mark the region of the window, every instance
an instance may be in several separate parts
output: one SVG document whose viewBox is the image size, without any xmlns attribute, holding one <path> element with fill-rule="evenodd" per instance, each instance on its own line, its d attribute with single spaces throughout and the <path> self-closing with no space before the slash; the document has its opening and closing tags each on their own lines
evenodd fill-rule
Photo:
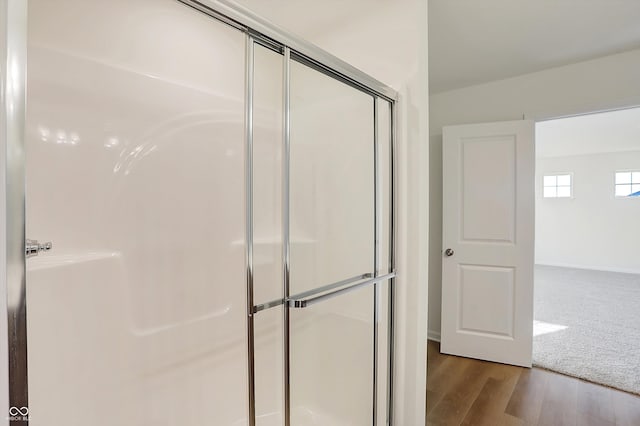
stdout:
<svg viewBox="0 0 640 426">
<path fill-rule="evenodd" d="M 622 172 L 615 172 L 615 197 L 640 197 L 640 171 L 626 171 Z"/>
<path fill-rule="evenodd" d="M 572 176 L 569 174 L 563 174 L 561 175 L 545 175 L 543 178 L 543 198 L 570 198 L 572 195 Z"/>
</svg>

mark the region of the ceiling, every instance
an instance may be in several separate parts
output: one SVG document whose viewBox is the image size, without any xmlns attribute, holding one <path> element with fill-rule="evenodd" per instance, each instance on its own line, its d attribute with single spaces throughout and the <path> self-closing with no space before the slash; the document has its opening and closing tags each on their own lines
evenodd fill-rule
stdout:
<svg viewBox="0 0 640 426">
<path fill-rule="evenodd" d="M 536 126 L 536 157 L 541 158 L 566 156 L 585 155 L 603 153 L 634 151 L 640 151 L 640 108 L 628 109 L 573 117 L 539 122 Z"/>
<path fill-rule="evenodd" d="M 384 58 L 390 67 L 404 69 L 413 65 L 412 58 L 418 43 L 416 4 L 422 1 L 429 1 L 429 81 L 431 94 L 511 77 L 630 50 L 640 48 L 640 0 L 484 0 L 478 1 L 454 0 L 234 0 L 239 4 L 250 9 L 259 15 L 359 66 L 357 55 L 344 55 L 343 51 L 353 50 L 353 46 L 342 46 L 333 39 L 347 33 L 355 37 L 357 33 L 363 32 L 363 42 L 356 48 L 363 51 L 362 56 L 371 56 L 372 50 L 381 62 L 367 72 L 384 69 L 378 77 L 393 85 L 395 76 L 385 68 Z M 363 29 L 363 21 L 376 24 Z"/>
<path fill-rule="evenodd" d="M 488 0 L 476 1 L 454 0 L 429 0 L 429 57 L 430 93 L 436 93 L 524 74 L 608 55 L 640 47 L 640 0 Z"/>
</svg>

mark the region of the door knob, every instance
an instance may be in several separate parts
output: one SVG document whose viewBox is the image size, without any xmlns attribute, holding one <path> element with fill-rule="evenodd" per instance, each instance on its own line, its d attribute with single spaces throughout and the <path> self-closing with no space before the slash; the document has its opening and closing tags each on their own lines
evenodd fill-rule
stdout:
<svg viewBox="0 0 640 426">
<path fill-rule="evenodd" d="M 454 255 L 454 250 L 450 248 L 447 248 L 444 252 L 445 256 L 449 257 Z"/>
</svg>

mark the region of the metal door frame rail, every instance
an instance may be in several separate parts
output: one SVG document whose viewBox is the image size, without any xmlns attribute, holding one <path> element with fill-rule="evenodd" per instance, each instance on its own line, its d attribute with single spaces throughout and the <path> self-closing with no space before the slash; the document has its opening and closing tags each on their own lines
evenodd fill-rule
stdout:
<svg viewBox="0 0 640 426">
<path fill-rule="evenodd" d="M 289 299 L 290 294 L 290 171 L 290 137 L 291 131 L 290 120 L 291 116 L 290 111 L 291 98 L 290 94 L 291 56 L 291 49 L 285 46 L 283 53 L 283 117 L 282 186 L 282 210 L 283 256 L 282 261 L 283 265 L 283 300 Z M 283 389 L 284 396 L 283 411 L 284 426 L 290 426 L 291 420 L 290 379 L 290 314 L 289 309 L 285 307 L 283 311 Z"/>
<path fill-rule="evenodd" d="M 2 351 L 7 351 L 8 369 L 1 375 L 8 374 L 8 413 L 0 413 L 0 416 L 7 416 L 11 424 L 28 425 L 27 334 L 25 244 L 25 151 L 24 136 L 25 132 L 27 25 L 27 0 L 0 0 L 0 79 L 0 147 L 4 152 L 0 181 L 3 185 L 1 207 L 6 214 L 5 221 L 0 228 L 6 232 L 6 240 L 0 243 L 4 245 L 0 251 L 2 257 L 0 270 L 3 275 L 0 281 L 2 285 L 6 284 L 6 299 L 0 304 L 5 308 L 7 340 L 0 345 Z M 5 400 L 0 405 L 4 407 Z"/>
<path fill-rule="evenodd" d="M 253 251 L 253 144 L 254 128 L 253 124 L 254 96 L 254 42 L 251 36 L 246 36 L 245 49 L 245 142 L 245 231 L 246 292 L 247 302 L 247 348 L 249 356 L 247 358 L 248 386 L 248 412 L 249 426 L 255 426 L 256 418 L 255 385 L 255 341 L 253 308 L 254 276 Z"/>
<path fill-rule="evenodd" d="M 389 159 L 390 165 L 390 199 L 389 238 L 389 270 L 396 271 L 396 257 L 397 197 L 396 187 L 397 177 L 396 159 L 397 147 L 397 118 L 398 110 L 396 101 L 389 103 L 390 109 L 390 122 L 389 128 L 390 148 Z M 387 383 L 387 425 L 392 426 L 394 415 L 394 406 L 393 402 L 394 390 L 395 343 L 395 308 L 396 278 L 392 278 L 389 285 L 388 292 L 388 373 Z"/>
<path fill-rule="evenodd" d="M 373 178 L 374 216 L 374 227 L 373 231 L 374 239 L 373 255 L 374 277 L 378 277 L 379 273 L 379 254 L 380 232 L 380 220 L 378 210 L 380 203 L 379 191 L 381 187 L 379 184 L 379 143 L 378 98 L 373 96 L 373 123 L 374 127 L 373 138 L 373 149 L 374 153 L 373 166 L 374 174 Z M 378 364 L 379 360 L 378 348 L 379 295 L 379 289 L 378 282 L 374 280 L 373 285 L 373 304 L 374 308 L 373 313 L 373 344 L 374 348 L 373 355 L 373 370 L 372 374 L 373 378 L 372 407 L 373 426 L 377 426 L 377 415 L 378 409 L 377 405 L 378 397 Z M 395 276 L 395 270 L 393 275 Z"/>
</svg>

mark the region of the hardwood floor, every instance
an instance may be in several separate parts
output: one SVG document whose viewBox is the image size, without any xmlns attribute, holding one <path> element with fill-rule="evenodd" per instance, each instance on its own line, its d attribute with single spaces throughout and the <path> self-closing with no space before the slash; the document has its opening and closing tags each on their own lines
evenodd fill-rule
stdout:
<svg viewBox="0 0 640 426">
<path fill-rule="evenodd" d="M 592 426 L 640 426 L 640 397 L 570 377 L 537 368 L 529 369 L 440 354 L 438 342 L 428 341 L 427 383 L 427 425 L 476 425 L 499 426 L 523 425 L 530 426 Z"/>
</svg>

